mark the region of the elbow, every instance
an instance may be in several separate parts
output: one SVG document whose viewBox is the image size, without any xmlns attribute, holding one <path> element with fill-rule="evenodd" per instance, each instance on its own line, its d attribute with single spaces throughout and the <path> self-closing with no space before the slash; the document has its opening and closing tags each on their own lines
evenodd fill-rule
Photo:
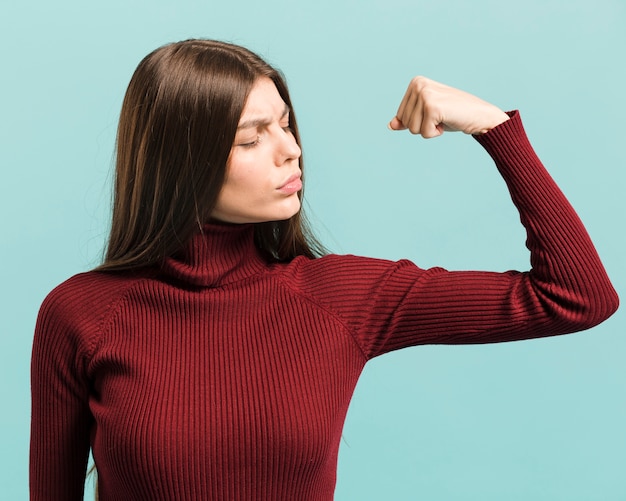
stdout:
<svg viewBox="0 0 626 501">
<path fill-rule="evenodd" d="M 597 322 L 598 324 L 604 321 L 614 314 L 619 307 L 619 297 L 617 293 L 613 287 L 608 283 L 608 290 L 602 303 L 603 303 L 602 308 L 598 308 L 597 317 Z"/>
<path fill-rule="evenodd" d="M 574 326 L 575 330 L 585 330 L 596 326 L 603 322 L 613 315 L 617 310 L 619 306 L 619 296 L 608 280 L 600 286 L 590 290 L 580 297 L 575 306 L 570 309 L 570 317 L 574 322 Z"/>
<path fill-rule="evenodd" d="M 611 304 L 611 310 L 607 317 L 612 315 L 612 314 L 616 312 L 619 307 L 619 303 L 620 303 L 619 297 L 616 291 L 611 287 L 612 291 L 611 297 L 611 301 L 610 306 Z"/>
<path fill-rule="evenodd" d="M 590 295 L 589 307 L 593 315 L 595 321 L 594 326 L 606 320 L 616 312 L 619 306 L 619 296 L 606 275 L 604 280 L 598 282 L 596 288 Z"/>
<path fill-rule="evenodd" d="M 577 332 L 589 329 L 598 325 L 613 315 L 619 307 L 619 297 L 608 280 L 601 282 L 597 282 L 591 287 L 587 286 L 583 289 L 563 288 L 544 288 L 538 297 L 544 311 L 548 315 L 550 328 L 553 334 L 564 334 Z"/>
</svg>

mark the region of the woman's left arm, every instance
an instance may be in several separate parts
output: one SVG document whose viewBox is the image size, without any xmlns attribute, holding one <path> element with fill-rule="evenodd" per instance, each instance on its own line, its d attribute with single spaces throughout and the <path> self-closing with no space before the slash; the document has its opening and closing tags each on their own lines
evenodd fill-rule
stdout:
<svg viewBox="0 0 626 501">
<path fill-rule="evenodd" d="M 513 272 L 504 273 L 427 271 L 412 288 L 412 299 L 405 301 L 394 314 L 396 320 L 413 316 L 425 336 L 422 342 L 483 342 L 502 341 L 578 331 L 589 328 L 605 320 L 617 309 L 619 301 L 591 240 L 578 216 L 540 161 L 528 140 L 517 112 L 507 114 L 498 108 L 474 96 L 422 77 L 416 77 L 411 83 L 389 128 L 396 130 L 407 129 L 426 138 L 438 136 L 445 131 L 461 131 L 473 135 L 494 160 L 507 185 L 527 232 L 527 245 L 531 253 L 531 270 L 525 273 Z M 424 314 L 428 304 L 432 305 L 432 314 L 440 313 L 438 320 L 431 325 L 439 335 L 433 335 L 414 315 L 418 311 Z M 404 274 L 400 266 L 396 279 Z"/>
<path fill-rule="evenodd" d="M 408 260 L 393 262 L 350 256 L 328 256 L 302 264 L 302 260 L 293 260 L 300 266 L 297 273 L 291 268 L 291 280 L 298 276 L 299 288 L 305 287 L 309 295 L 340 319 L 368 359 L 393 350 L 421 344 L 464 344 L 501 342 L 557 335 L 589 329 L 607 318 L 618 308 L 618 299 L 599 257 L 580 219 L 542 164 L 527 138 L 518 112 L 508 113 L 467 93 L 419 77 L 412 80 L 396 115 L 389 125 L 394 130 L 408 129 L 427 138 L 455 130 L 474 135 L 492 157 L 505 181 L 527 233 L 527 246 L 530 251 L 531 269 L 525 272 L 449 271 L 442 268 L 423 269 Z"/>
</svg>

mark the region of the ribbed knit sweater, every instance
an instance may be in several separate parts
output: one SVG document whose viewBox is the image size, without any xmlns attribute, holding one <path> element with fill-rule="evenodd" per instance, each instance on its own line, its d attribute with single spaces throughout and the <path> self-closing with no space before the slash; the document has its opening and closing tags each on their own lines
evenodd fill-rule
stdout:
<svg viewBox="0 0 626 501">
<path fill-rule="evenodd" d="M 299 256 L 288 263 L 267 263 L 255 248 L 252 225 L 209 225 L 186 246 L 156 269 L 130 273 L 90 272 L 75 276 L 56 288 L 43 303 L 37 323 L 32 364 L 31 501 L 70 501 L 82 499 L 88 453 L 91 446 L 98 470 L 101 501 L 210 500 L 332 500 L 335 486 L 337 456 L 345 415 L 359 375 L 368 360 L 389 351 L 427 343 L 489 343 L 554 335 L 587 329 L 609 317 L 619 302 L 583 225 L 536 156 L 527 139 L 517 113 L 508 122 L 477 138 L 496 162 L 526 228 L 532 268 L 529 272 L 451 272 L 440 268 L 422 269 L 407 260 L 395 262 L 352 256 L 329 255 L 315 260 Z"/>
</svg>

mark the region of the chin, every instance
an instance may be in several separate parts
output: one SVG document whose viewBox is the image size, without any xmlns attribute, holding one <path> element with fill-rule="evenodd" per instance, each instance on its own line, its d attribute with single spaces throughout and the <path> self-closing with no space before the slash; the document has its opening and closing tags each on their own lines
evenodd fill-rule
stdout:
<svg viewBox="0 0 626 501">
<path fill-rule="evenodd" d="M 284 210 L 278 211 L 275 216 L 270 220 L 277 221 L 282 221 L 287 220 L 291 218 L 295 215 L 299 213 L 301 206 L 300 202 L 297 197 L 295 203 L 291 204 L 287 207 L 284 207 Z"/>
<path fill-rule="evenodd" d="M 287 221 L 294 217 L 300 211 L 296 211 L 292 213 L 291 213 L 288 215 L 279 216 L 272 219 L 265 220 L 268 221 L 277 221 L 275 222 L 282 221 Z"/>
</svg>

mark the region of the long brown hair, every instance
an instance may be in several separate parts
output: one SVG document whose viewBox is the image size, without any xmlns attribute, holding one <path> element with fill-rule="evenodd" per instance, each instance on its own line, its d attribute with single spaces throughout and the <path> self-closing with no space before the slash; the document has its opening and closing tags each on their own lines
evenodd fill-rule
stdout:
<svg viewBox="0 0 626 501">
<path fill-rule="evenodd" d="M 247 96 L 258 78 L 267 77 L 273 81 L 281 97 L 290 109 L 290 126 L 298 143 L 300 139 L 291 101 L 285 81 L 281 74 L 257 55 L 243 47 L 218 41 L 193 39 L 166 45 L 152 52 L 141 61 L 132 77 L 123 102 L 117 134 L 116 168 L 111 230 L 104 261 L 98 270 L 121 270 L 153 265 L 179 250 L 209 220 L 224 181 L 228 158 Z M 255 225 L 255 241 L 260 250 L 271 260 L 286 261 L 298 255 L 317 257 L 325 251 L 311 234 L 302 211 L 288 220 L 260 223 Z"/>
</svg>

